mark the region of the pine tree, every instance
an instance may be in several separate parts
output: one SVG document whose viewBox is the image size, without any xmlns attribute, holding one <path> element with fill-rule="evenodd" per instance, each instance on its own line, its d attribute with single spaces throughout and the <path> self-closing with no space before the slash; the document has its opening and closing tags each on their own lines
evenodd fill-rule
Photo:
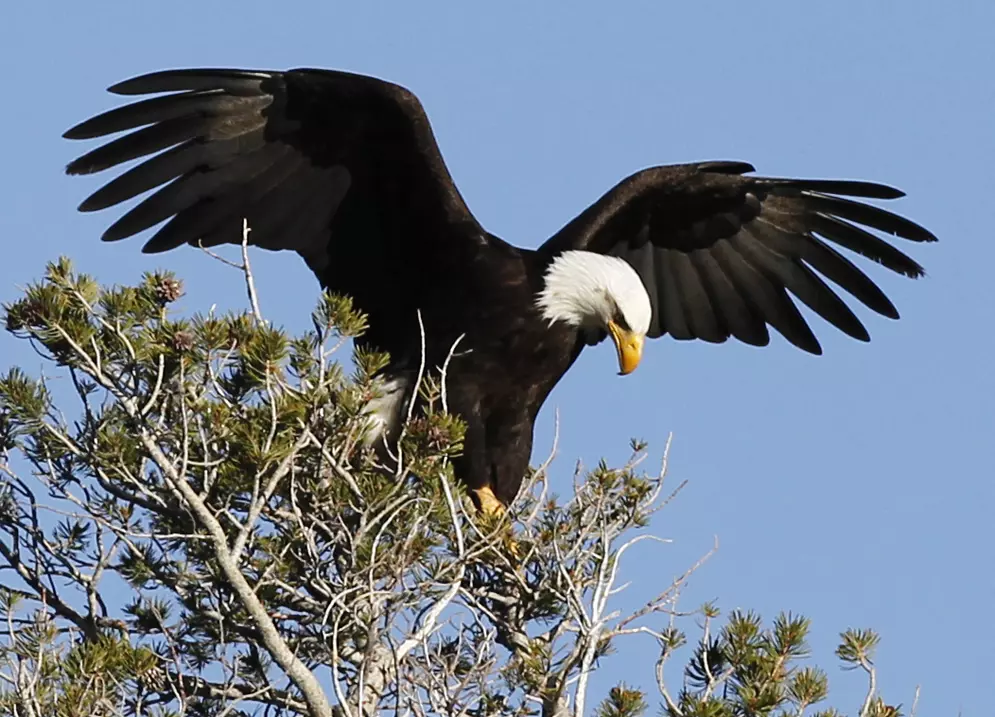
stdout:
<svg viewBox="0 0 995 717">
<path fill-rule="evenodd" d="M 426 406 L 409 414 L 389 470 L 363 442 L 366 406 L 379 390 L 374 376 L 387 357 L 366 353 L 342 358 L 342 348 L 366 326 L 348 298 L 324 295 L 313 313 L 312 330 L 295 338 L 262 320 L 245 260 L 252 311 L 175 318 L 169 307 L 182 295 L 182 284 L 170 273 L 147 274 L 137 286 L 105 288 L 61 259 L 5 311 L 6 329 L 41 352 L 53 371 L 37 377 L 10 366 L 0 380 L 0 602 L 6 628 L 0 638 L 0 713 L 28 717 L 83 715 L 523 715 L 633 717 L 647 713 L 652 699 L 670 717 L 721 717 L 736 715 L 829 715 L 827 674 L 807 661 L 807 619 L 785 613 L 766 626 L 758 614 L 733 612 L 724 621 L 711 603 L 696 611 L 695 638 L 690 643 L 675 605 L 693 566 L 637 611 L 623 616 L 611 607 L 624 552 L 642 539 L 651 517 L 675 497 L 665 473 L 642 470 L 647 446 L 634 442 L 632 460 L 619 468 L 603 464 L 575 476 L 573 495 L 561 500 L 548 492 L 548 462 L 532 471 L 508 516 L 489 519 L 474 512 L 448 461 L 461 448 L 462 422 L 446 413 L 445 367 L 424 367 L 419 389 Z M 589 693 L 590 676 L 608 656 L 637 639 L 656 641 L 660 660 L 637 677 L 657 695 L 620 683 L 601 698 Z M 867 717 L 898 716 L 878 693 L 873 657 L 878 638 L 872 631 L 846 631 L 836 654 L 844 665 L 862 670 L 868 679 L 867 699 L 850 713 Z M 686 659 L 675 689 L 669 664 Z"/>
</svg>

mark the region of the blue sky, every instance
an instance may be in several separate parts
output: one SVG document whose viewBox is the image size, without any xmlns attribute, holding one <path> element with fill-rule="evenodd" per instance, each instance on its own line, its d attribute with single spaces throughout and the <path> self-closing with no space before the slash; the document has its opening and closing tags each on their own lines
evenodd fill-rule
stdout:
<svg viewBox="0 0 995 717">
<path fill-rule="evenodd" d="M 406 85 L 422 99 L 451 172 L 474 213 L 492 233 L 533 248 L 623 177 L 645 166 L 703 159 L 750 160 L 763 174 L 870 179 L 900 186 L 909 196 L 890 206 L 935 231 L 941 243 L 906 247 L 929 271 L 916 282 L 867 267 L 903 313 L 896 323 L 854 307 L 871 332 L 871 344 L 859 344 L 812 317 L 826 355 L 811 358 L 775 336 L 768 348 L 655 340 L 635 375 L 619 378 L 609 345 L 587 352 L 559 386 L 539 418 L 537 455 L 551 442 L 554 407 L 561 411 L 561 438 L 554 485 L 566 492 L 574 460 L 624 459 L 629 436 L 648 438 L 656 461 L 668 433 L 674 431 L 671 479 L 691 481 L 682 496 L 654 521 L 653 531 L 676 542 L 629 553 L 632 603 L 686 568 L 719 537 L 722 547 L 686 591 L 685 607 L 716 597 L 723 608 L 789 609 L 812 617 L 815 656 L 828 666 L 837 705 L 851 712 L 862 686 L 856 676 L 837 671 L 831 655 L 837 632 L 851 626 L 876 628 L 883 636 L 879 665 L 886 698 L 909 705 L 916 684 L 923 684 L 920 714 L 987 712 L 995 630 L 989 611 L 995 595 L 993 521 L 993 313 L 995 117 L 995 4 L 988 2 L 788 2 L 477 3 L 175 2 L 18 3 L 6 8 L 0 43 L 3 73 L 0 300 L 9 300 L 54 257 L 65 253 L 104 282 L 132 282 L 145 270 L 168 266 L 186 279 L 185 311 L 242 304 L 239 277 L 191 248 L 147 258 L 138 239 L 112 246 L 97 240 L 115 214 L 79 215 L 74 207 L 98 185 L 94 179 L 66 178 L 61 168 L 85 147 L 59 138 L 69 125 L 116 104 L 103 88 L 138 73 L 176 66 L 329 67 L 374 74 Z M 254 258 L 264 311 L 279 324 L 302 330 L 318 287 L 296 256 L 255 253 Z M 616 678 L 650 686 L 654 647 L 634 643 L 607 662 L 597 690 Z M 2 363 L 38 367 L 34 355 L 5 335 L 0 337 Z"/>
</svg>

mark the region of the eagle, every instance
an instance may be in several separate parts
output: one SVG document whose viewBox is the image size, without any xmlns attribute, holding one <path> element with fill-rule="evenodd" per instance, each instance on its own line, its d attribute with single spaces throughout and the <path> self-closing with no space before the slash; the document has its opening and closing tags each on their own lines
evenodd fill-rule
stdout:
<svg viewBox="0 0 995 717">
<path fill-rule="evenodd" d="M 371 407 L 368 443 L 396 436 L 420 366 L 446 366 L 448 407 L 467 424 L 463 449 L 453 468 L 479 510 L 501 514 L 517 495 L 531 455 L 534 421 L 548 395 L 585 347 L 611 339 L 621 375 L 637 369 L 647 337 L 722 343 L 731 337 L 755 347 L 769 344 L 771 327 L 800 350 L 821 355 L 820 344 L 794 300 L 854 339 L 869 341 L 867 329 L 826 280 L 882 316 L 898 319 L 898 310 L 880 288 L 840 250 L 861 256 L 905 277 L 922 277 L 924 269 L 880 234 L 917 242 L 936 242 L 934 234 L 910 220 L 858 199 L 892 200 L 904 196 L 900 189 L 865 181 L 765 177 L 743 161 L 710 161 L 649 167 L 624 178 L 536 249 L 517 247 L 488 232 L 472 214 L 449 173 L 421 102 L 408 88 L 366 75 L 330 70 L 175 69 L 141 75 L 111 86 L 108 91 L 123 96 L 151 95 L 97 115 L 64 132 L 64 138 L 82 140 L 122 134 L 67 164 L 68 175 L 91 174 L 142 158 L 80 203 L 80 212 L 103 210 L 154 190 L 110 225 L 101 239 L 116 242 L 162 224 L 142 247 L 145 253 L 165 252 L 185 244 L 206 247 L 243 242 L 243 220 L 250 225 L 249 244 L 266 249 L 297 251 L 325 290 L 349 296 L 367 316 L 368 329 L 356 346 L 387 353 L 391 359 L 380 375 L 382 394 Z"/>
</svg>

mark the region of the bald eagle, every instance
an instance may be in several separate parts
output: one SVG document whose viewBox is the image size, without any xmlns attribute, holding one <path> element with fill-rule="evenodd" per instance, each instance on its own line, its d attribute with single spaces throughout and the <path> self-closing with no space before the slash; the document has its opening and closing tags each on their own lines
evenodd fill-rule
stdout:
<svg viewBox="0 0 995 717">
<path fill-rule="evenodd" d="M 453 468 L 484 512 L 500 511 L 515 498 L 530 458 L 534 421 L 547 396 L 585 347 L 611 338 L 622 375 L 638 366 L 647 336 L 722 343 L 731 336 L 753 346 L 767 345 L 770 326 L 799 349 L 819 355 L 821 347 L 791 296 L 854 339 L 869 341 L 865 327 L 822 277 L 826 278 L 877 313 L 898 319 L 897 309 L 876 284 L 832 245 L 853 252 L 907 277 L 921 277 L 923 267 L 869 229 L 921 243 L 937 239 L 920 225 L 875 206 L 845 198 L 896 199 L 904 193 L 878 183 L 747 176 L 755 167 L 736 160 L 649 167 L 622 180 L 535 250 L 516 247 L 487 232 L 473 216 L 450 177 L 420 101 L 404 87 L 367 76 L 328 70 L 255 71 L 232 69 L 183 69 L 146 74 L 109 87 L 117 95 L 158 95 L 109 110 L 66 131 L 65 138 L 88 139 L 127 132 L 68 164 L 69 175 L 95 173 L 149 155 L 81 202 L 84 213 L 107 208 L 156 189 L 106 229 L 102 239 L 115 242 L 165 222 L 144 245 L 144 253 L 164 252 L 184 244 L 209 246 L 242 241 L 242 219 L 251 226 L 250 243 L 270 250 L 296 250 L 326 289 L 350 296 L 368 316 L 369 329 L 357 344 L 389 354 L 373 438 L 393 436 L 422 357 L 430 368 L 442 365 L 459 336 L 464 337 L 448 368 L 448 407 L 467 422 L 464 450 Z"/>
</svg>

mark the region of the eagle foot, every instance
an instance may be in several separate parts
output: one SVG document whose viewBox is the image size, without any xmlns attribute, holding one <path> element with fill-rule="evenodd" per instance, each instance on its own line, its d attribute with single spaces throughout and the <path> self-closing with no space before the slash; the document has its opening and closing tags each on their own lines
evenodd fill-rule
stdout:
<svg viewBox="0 0 995 717">
<path fill-rule="evenodd" d="M 485 485 L 484 487 L 472 490 L 475 495 L 481 511 L 488 516 L 498 517 L 503 516 L 506 512 L 506 507 L 495 495 L 491 487 Z"/>
<path fill-rule="evenodd" d="M 495 495 L 489 485 L 478 489 L 472 489 L 481 512 L 490 522 L 496 523 L 507 514 L 507 508 Z M 516 562 L 520 560 L 521 554 L 518 544 L 514 537 L 511 525 L 501 526 L 500 544 L 504 549 Z"/>
</svg>

